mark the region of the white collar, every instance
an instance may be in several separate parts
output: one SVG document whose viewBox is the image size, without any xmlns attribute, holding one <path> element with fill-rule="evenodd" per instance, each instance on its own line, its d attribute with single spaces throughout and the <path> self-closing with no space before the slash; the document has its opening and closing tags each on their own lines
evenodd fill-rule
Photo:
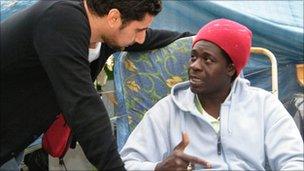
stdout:
<svg viewBox="0 0 304 171">
<path fill-rule="evenodd" d="M 98 58 L 100 54 L 101 42 L 98 42 L 96 46 L 96 48 L 92 49 L 94 48 L 89 48 L 88 60 L 90 63 Z"/>
</svg>

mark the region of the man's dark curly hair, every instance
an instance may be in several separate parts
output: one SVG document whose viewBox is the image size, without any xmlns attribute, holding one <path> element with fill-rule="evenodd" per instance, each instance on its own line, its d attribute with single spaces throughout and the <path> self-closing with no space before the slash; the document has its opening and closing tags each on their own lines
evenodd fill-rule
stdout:
<svg viewBox="0 0 304 171">
<path fill-rule="evenodd" d="M 130 21 L 135 20 L 140 21 L 144 18 L 146 14 L 151 14 L 149 15 L 155 16 L 161 11 L 162 7 L 162 5 L 161 0 L 86 0 L 88 6 L 91 11 L 99 16 L 103 16 L 107 14 L 112 9 L 117 9 L 121 12 L 122 23 L 125 24 Z"/>
</svg>

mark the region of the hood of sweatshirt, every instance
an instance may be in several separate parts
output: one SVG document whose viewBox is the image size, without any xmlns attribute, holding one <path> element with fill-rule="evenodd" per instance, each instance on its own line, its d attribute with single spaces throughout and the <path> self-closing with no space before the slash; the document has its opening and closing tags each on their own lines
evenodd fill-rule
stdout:
<svg viewBox="0 0 304 171">
<path fill-rule="evenodd" d="M 177 84 L 173 86 L 170 93 L 172 97 L 174 102 L 181 110 L 194 113 L 193 109 L 196 109 L 194 102 L 195 94 L 190 90 L 189 81 L 185 81 Z M 233 83 L 232 82 L 232 87 L 230 92 L 223 104 L 228 103 L 226 102 L 231 101 L 232 97 L 233 96 L 237 94 L 241 94 L 240 91 L 242 91 L 242 87 L 246 86 L 247 86 L 250 84 L 248 80 L 243 78 L 237 77 Z M 241 88 L 236 89 L 238 88 L 236 87 L 241 87 Z"/>
</svg>

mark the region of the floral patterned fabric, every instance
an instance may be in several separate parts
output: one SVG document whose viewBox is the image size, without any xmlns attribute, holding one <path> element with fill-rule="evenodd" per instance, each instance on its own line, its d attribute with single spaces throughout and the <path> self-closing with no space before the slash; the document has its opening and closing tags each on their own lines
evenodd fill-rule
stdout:
<svg viewBox="0 0 304 171">
<path fill-rule="evenodd" d="M 116 124 L 118 145 L 119 149 L 122 147 L 130 133 L 140 121 L 148 109 L 152 107 L 155 103 L 165 96 L 170 93 L 171 87 L 177 83 L 184 81 L 188 79 L 187 68 L 191 49 L 192 37 L 188 37 L 177 40 L 166 47 L 146 52 L 133 52 L 123 53 L 115 58 L 114 73 L 115 91 L 118 102 L 115 112 L 118 116 L 118 119 Z"/>
</svg>

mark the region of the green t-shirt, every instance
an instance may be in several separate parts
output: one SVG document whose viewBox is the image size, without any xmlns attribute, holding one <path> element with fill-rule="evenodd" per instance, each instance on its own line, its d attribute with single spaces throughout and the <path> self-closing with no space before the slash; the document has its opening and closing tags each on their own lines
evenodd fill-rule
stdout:
<svg viewBox="0 0 304 171">
<path fill-rule="evenodd" d="M 207 121 L 211 124 L 213 128 L 216 132 L 217 133 L 219 132 L 220 126 L 220 117 L 217 118 L 217 119 L 213 117 L 204 110 L 201 103 L 200 103 L 199 99 L 197 95 L 195 95 L 195 99 L 194 99 L 196 107 L 199 112 L 206 117 Z"/>
</svg>

